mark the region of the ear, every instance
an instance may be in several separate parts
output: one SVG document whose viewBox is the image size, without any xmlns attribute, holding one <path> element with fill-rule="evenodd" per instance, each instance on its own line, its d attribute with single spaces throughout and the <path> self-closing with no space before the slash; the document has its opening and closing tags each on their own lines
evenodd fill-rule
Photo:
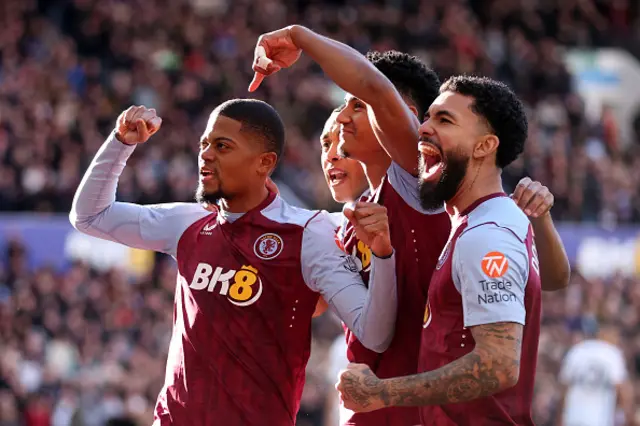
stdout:
<svg viewBox="0 0 640 426">
<path fill-rule="evenodd" d="M 499 144 L 499 140 L 496 135 L 490 134 L 482 137 L 476 144 L 473 151 L 473 159 L 482 159 L 491 155 L 496 155 Z"/>
<path fill-rule="evenodd" d="M 421 117 L 419 117 L 417 108 L 414 106 L 409 104 L 408 106 L 409 108 L 415 116 L 419 119 L 421 119 Z"/>
<path fill-rule="evenodd" d="M 267 152 L 260 155 L 259 160 L 258 173 L 261 175 L 267 176 L 271 174 L 275 168 L 277 161 L 277 154 L 273 152 Z"/>
</svg>

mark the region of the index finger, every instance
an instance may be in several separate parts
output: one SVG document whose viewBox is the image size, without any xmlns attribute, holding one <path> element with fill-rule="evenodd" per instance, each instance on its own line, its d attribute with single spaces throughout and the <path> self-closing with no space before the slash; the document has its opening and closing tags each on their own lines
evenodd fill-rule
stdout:
<svg viewBox="0 0 640 426">
<path fill-rule="evenodd" d="M 265 75 L 261 73 L 256 71 L 248 89 L 249 92 L 254 92 L 260 85 L 264 79 Z"/>
</svg>

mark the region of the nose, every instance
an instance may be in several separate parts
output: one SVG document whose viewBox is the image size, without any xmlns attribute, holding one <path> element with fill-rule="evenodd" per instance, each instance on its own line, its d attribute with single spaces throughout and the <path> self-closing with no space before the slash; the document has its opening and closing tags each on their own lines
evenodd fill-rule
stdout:
<svg viewBox="0 0 640 426">
<path fill-rule="evenodd" d="M 422 122 L 422 123 L 419 128 L 419 134 L 421 135 L 425 135 L 430 136 L 434 134 L 434 129 L 432 125 L 431 124 L 431 119 L 427 119 Z"/>
<path fill-rule="evenodd" d="M 337 141 L 331 143 L 328 151 L 327 152 L 327 161 L 332 162 L 338 161 L 340 159 L 340 155 L 338 153 L 338 145 Z"/>
<path fill-rule="evenodd" d="M 214 147 L 210 144 L 205 146 L 205 147 L 200 149 L 199 153 L 199 157 L 205 162 L 210 162 L 214 160 L 215 158 L 215 151 Z"/>
<path fill-rule="evenodd" d="M 349 108 L 344 107 L 336 116 L 336 121 L 341 124 L 344 124 L 352 122 Z"/>
</svg>

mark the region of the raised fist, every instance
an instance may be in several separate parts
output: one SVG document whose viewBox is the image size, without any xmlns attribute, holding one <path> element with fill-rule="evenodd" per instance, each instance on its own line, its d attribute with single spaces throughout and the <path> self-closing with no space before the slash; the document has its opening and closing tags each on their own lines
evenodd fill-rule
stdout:
<svg viewBox="0 0 640 426">
<path fill-rule="evenodd" d="M 387 209 L 383 206 L 376 203 L 366 202 L 356 202 L 353 208 L 344 208 L 344 214 L 354 227 L 358 239 L 368 246 L 377 257 L 385 257 L 390 256 L 393 252 L 393 248 L 391 244 Z"/>
<path fill-rule="evenodd" d="M 132 145 L 146 142 L 148 139 L 160 129 L 163 120 L 157 116 L 155 108 L 149 109 L 143 106 L 132 106 L 121 113 L 117 120 L 115 131 L 116 138 L 121 142 L 125 144 Z"/>
</svg>

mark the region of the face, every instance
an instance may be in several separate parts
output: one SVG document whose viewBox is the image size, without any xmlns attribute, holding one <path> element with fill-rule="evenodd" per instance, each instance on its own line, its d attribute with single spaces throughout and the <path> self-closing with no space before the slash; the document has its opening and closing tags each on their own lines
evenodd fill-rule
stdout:
<svg viewBox="0 0 640 426">
<path fill-rule="evenodd" d="M 470 109 L 473 99 L 453 92 L 445 92 L 438 97 L 431 106 L 420 128 L 420 140 L 419 144 L 420 158 L 419 172 L 420 184 L 420 197 L 423 208 L 430 209 L 438 208 L 455 197 L 476 157 L 483 152 L 478 152 L 478 142 L 487 136 L 487 130 L 481 119 Z"/>
<path fill-rule="evenodd" d="M 264 184 L 267 176 L 275 165 L 277 158 L 276 154 L 264 152 L 261 145 L 258 141 L 252 140 L 251 132 L 241 132 L 241 122 L 220 115 L 215 110 L 210 117 L 205 131 L 201 138 L 198 161 L 199 171 L 199 182 L 196 194 L 196 200 L 201 203 L 215 204 L 220 199 L 230 200 L 237 196 L 241 196 L 256 188 L 261 188 Z"/>
<path fill-rule="evenodd" d="M 338 146 L 338 152 L 345 157 L 360 161 L 365 162 L 371 153 L 382 150 L 372 129 L 368 116 L 366 104 L 353 96 L 347 95 L 345 99 L 345 106 L 337 115 L 336 120 L 339 125 L 339 134 L 340 142 Z"/>
<path fill-rule="evenodd" d="M 338 113 L 333 113 L 329 118 L 326 123 L 321 136 L 320 141 L 322 149 L 321 161 L 325 179 L 335 201 L 339 203 L 345 203 L 354 201 L 366 190 L 367 182 L 362 167 L 358 161 L 352 159 L 348 159 L 338 155 L 338 148 L 340 127 L 335 119 Z"/>
</svg>

